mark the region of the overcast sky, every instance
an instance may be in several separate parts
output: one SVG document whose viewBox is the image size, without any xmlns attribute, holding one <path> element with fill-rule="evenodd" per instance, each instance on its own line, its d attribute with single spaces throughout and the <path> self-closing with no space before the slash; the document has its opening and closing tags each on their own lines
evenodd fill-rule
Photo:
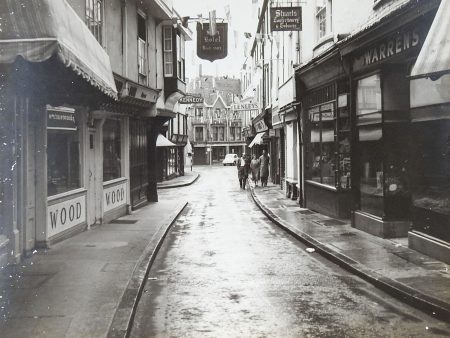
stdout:
<svg viewBox="0 0 450 338">
<path fill-rule="evenodd" d="M 173 0 L 174 8 L 178 11 L 181 16 L 189 16 L 195 19 L 200 13 L 206 20 L 209 16 L 209 11 L 215 9 L 217 18 L 225 18 L 225 6 L 230 5 L 231 18 L 228 29 L 228 56 L 224 59 L 212 62 L 205 60 L 199 59 L 196 54 L 196 29 L 195 22 L 190 21 L 189 27 L 194 32 L 194 39 L 186 44 L 186 77 L 192 78 L 198 75 L 198 64 L 202 64 L 202 71 L 203 75 L 216 75 L 220 76 L 225 75 L 238 77 L 240 69 L 244 60 L 244 32 L 249 32 L 253 34 L 256 24 L 252 24 L 252 17 L 254 18 L 252 6 L 252 0 Z M 235 30 L 238 38 L 235 43 L 235 34 Z"/>
</svg>

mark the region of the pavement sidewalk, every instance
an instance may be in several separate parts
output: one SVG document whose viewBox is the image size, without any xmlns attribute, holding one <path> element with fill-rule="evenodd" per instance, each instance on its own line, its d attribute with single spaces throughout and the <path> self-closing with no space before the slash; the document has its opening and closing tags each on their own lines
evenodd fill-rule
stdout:
<svg viewBox="0 0 450 338">
<path fill-rule="evenodd" d="M 383 239 L 369 234 L 352 227 L 349 221 L 334 219 L 307 209 L 300 208 L 296 202 L 287 198 L 278 186 L 269 186 L 265 188 L 258 187 L 252 188 L 252 197 L 260 209 L 276 224 L 324 256 L 341 266 L 365 279 L 378 287 L 417 308 L 445 321 L 450 322 L 450 272 L 446 264 L 407 248 L 407 239 Z"/>
<path fill-rule="evenodd" d="M 164 189 L 180 187 L 187 186 L 192 184 L 198 179 L 200 175 L 198 172 L 193 171 L 189 171 L 185 170 L 184 176 L 179 176 L 174 178 L 167 181 L 159 182 L 157 184 L 157 188 L 160 189 Z"/>
<path fill-rule="evenodd" d="M 150 266 L 169 228 L 186 206 L 188 202 L 175 202 L 168 200 L 164 200 L 157 203 L 152 203 L 108 224 L 100 225 L 54 245 L 51 249 L 35 251 L 31 257 L 24 260 L 21 264 L 4 268 L 0 273 L 0 337 L 89 337 L 124 336 L 132 317 Z"/>
</svg>

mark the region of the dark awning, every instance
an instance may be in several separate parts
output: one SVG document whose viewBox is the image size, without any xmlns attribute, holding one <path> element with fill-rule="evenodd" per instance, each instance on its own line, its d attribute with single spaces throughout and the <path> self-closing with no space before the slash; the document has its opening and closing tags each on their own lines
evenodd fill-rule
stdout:
<svg viewBox="0 0 450 338">
<path fill-rule="evenodd" d="M 43 62 L 48 60 L 55 54 L 61 62 L 92 85 L 111 97 L 117 97 L 117 92 L 113 77 L 109 56 L 91 33 L 82 20 L 65 0 L 29 0 L 25 1 L 11 0 L 0 0 L 0 63 L 13 63 L 20 56 L 28 62 Z"/>
<path fill-rule="evenodd" d="M 450 33 L 450 0 L 442 0 L 439 8 L 427 36 L 411 73 L 411 78 L 419 78 L 426 77 L 437 78 L 442 75 L 450 72 Z"/>
</svg>

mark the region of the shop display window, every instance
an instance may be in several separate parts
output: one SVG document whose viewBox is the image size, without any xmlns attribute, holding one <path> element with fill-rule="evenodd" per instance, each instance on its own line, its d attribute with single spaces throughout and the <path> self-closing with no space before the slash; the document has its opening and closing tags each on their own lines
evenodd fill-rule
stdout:
<svg viewBox="0 0 450 338">
<path fill-rule="evenodd" d="M 48 196 L 51 196 L 73 190 L 81 187 L 80 172 L 80 155 L 79 132 L 76 130 L 63 130 L 53 129 L 47 131 L 47 166 Z"/>
<path fill-rule="evenodd" d="M 337 186 L 338 186 L 344 189 L 351 189 L 351 153 L 350 149 L 351 143 L 351 128 L 349 112 L 347 108 L 339 108 L 337 112 L 337 126 L 338 134 L 337 132 L 338 150 L 338 179 Z"/>
<path fill-rule="evenodd" d="M 379 73 L 357 81 L 357 93 L 356 112 L 359 124 L 358 131 L 359 140 L 358 144 L 360 160 L 359 159 L 360 166 L 359 170 L 360 174 L 360 206 L 361 210 L 380 217 L 384 216 L 384 182 L 383 159 L 383 148 L 381 118 L 381 87 Z"/>
<path fill-rule="evenodd" d="M 121 125 L 119 120 L 107 119 L 103 126 L 103 180 L 104 182 L 119 178 L 121 177 Z"/>
<path fill-rule="evenodd" d="M 310 166 L 311 170 L 310 172 L 311 180 L 320 183 L 332 186 L 336 186 L 336 157 L 335 128 L 334 103 L 329 103 L 309 109 L 309 115 L 311 130 L 310 140 L 311 142 L 311 149 Z"/>
<path fill-rule="evenodd" d="M 448 233 L 450 225 L 450 120 L 439 120 L 435 121 L 413 123 L 413 130 L 415 149 L 413 156 L 412 181 L 412 197 L 414 224 L 415 229 L 446 240 L 450 240 Z"/>
<path fill-rule="evenodd" d="M 176 148 L 170 148 L 166 151 L 168 152 L 167 161 L 167 176 L 169 176 L 175 173 L 176 173 L 177 169 L 176 152 Z"/>
</svg>

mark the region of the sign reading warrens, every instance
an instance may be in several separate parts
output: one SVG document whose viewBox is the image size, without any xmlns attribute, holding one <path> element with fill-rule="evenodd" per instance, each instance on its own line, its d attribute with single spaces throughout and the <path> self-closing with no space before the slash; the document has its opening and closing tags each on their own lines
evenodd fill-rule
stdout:
<svg viewBox="0 0 450 338">
<path fill-rule="evenodd" d="M 222 59 L 227 56 L 228 30 L 228 23 L 216 23 L 216 34 L 212 37 L 208 32 L 210 27 L 209 23 L 202 23 L 204 24 L 197 23 L 197 54 L 199 58 L 211 61 L 211 62 L 218 59 Z"/>
<path fill-rule="evenodd" d="M 204 98 L 200 96 L 197 96 L 187 95 L 185 96 L 180 98 L 178 102 L 180 104 L 191 104 L 202 103 L 204 102 Z"/>
<path fill-rule="evenodd" d="M 270 9 L 271 21 L 270 20 L 271 26 L 271 31 L 302 31 L 302 7 L 274 7 Z"/>
<path fill-rule="evenodd" d="M 231 108 L 235 111 L 240 111 L 255 110 L 259 110 L 259 105 L 256 103 L 235 103 L 237 104 L 232 104 Z"/>
<path fill-rule="evenodd" d="M 48 237 L 50 237 L 79 224 L 86 222 L 86 196 L 81 196 L 76 198 L 68 200 L 48 206 L 47 211 L 47 225 Z"/>
<path fill-rule="evenodd" d="M 127 183 L 125 182 L 120 184 L 104 188 L 103 194 L 104 196 L 103 200 L 104 208 L 104 212 L 107 212 L 118 207 L 122 206 L 126 204 L 126 191 Z"/>
</svg>

